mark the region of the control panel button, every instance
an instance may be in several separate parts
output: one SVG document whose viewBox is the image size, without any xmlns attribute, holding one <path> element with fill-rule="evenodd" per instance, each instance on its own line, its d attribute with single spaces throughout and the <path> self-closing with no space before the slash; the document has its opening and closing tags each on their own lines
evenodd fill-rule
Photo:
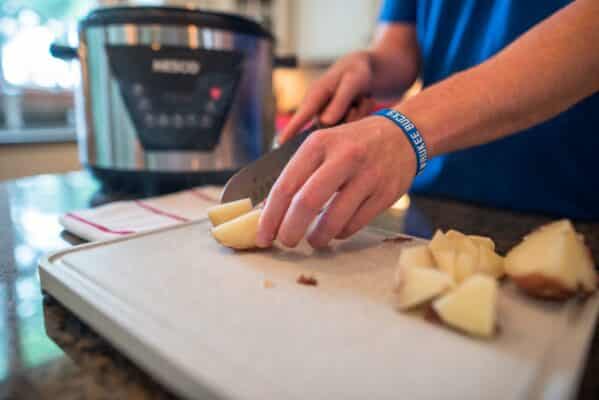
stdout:
<svg viewBox="0 0 599 400">
<path fill-rule="evenodd" d="M 209 93 L 212 100 L 217 101 L 222 97 L 222 90 L 220 87 L 214 86 L 210 88 Z"/>
<path fill-rule="evenodd" d="M 200 126 L 205 129 L 213 127 L 212 126 L 214 121 L 212 117 L 208 115 L 203 115 L 200 120 Z"/>
<path fill-rule="evenodd" d="M 184 127 L 184 119 L 182 115 L 180 114 L 175 114 L 172 119 L 173 119 L 173 123 L 175 127 L 175 128 L 179 129 Z"/>
<path fill-rule="evenodd" d="M 144 89 L 143 85 L 139 83 L 135 83 L 133 86 L 133 94 L 136 96 L 142 96 L 144 93 Z"/>
<path fill-rule="evenodd" d="M 154 127 L 156 123 L 156 119 L 154 115 L 149 113 L 145 113 L 147 114 L 144 114 L 144 122 L 147 128 L 152 128 Z"/>
<path fill-rule="evenodd" d="M 165 114 L 160 114 L 158 120 L 158 122 L 159 126 L 163 127 L 167 127 L 169 124 L 169 119 L 167 115 Z"/>
</svg>

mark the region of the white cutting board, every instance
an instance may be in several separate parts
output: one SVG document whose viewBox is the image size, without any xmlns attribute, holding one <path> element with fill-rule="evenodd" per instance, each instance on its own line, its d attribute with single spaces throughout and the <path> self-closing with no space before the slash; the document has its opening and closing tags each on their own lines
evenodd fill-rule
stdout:
<svg viewBox="0 0 599 400">
<path fill-rule="evenodd" d="M 369 229 L 327 251 L 314 252 L 305 245 L 294 251 L 277 249 L 253 252 L 234 252 L 217 244 L 210 235 L 207 220 L 150 233 L 77 247 L 49 256 L 41 264 L 42 286 L 148 372 L 176 392 L 190 398 L 261 399 L 542 399 L 562 399 L 574 396 L 599 306 L 599 295 L 583 303 L 572 301 L 564 304 L 530 301 L 508 285 L 503 285 L 499 303 L 501 334 L 491 341 L 473 339 L 396 310 L 392 290 L 396 263 L 401 247 L 413 244 L 383 243 L 384 233 Z M 295 282 L 300 273 L 317 276 L 318 287 L 301 286 Z M 274 281 L 275 288 L 262 288 L 263 277 Z"/>
</svg>

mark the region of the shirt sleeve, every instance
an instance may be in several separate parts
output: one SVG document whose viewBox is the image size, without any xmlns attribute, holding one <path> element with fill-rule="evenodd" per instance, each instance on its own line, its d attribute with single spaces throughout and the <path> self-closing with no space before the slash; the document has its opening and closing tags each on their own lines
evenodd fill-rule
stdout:
<svg viewBox="0 0 599 400">
<path fill-rule="evenodd" d="M 409 22 L 416 23 L 416 4 L 417 0 L 383 0 L 379 16 L 379 22 L 387 23 L 400 22 Z"/>
</svg>

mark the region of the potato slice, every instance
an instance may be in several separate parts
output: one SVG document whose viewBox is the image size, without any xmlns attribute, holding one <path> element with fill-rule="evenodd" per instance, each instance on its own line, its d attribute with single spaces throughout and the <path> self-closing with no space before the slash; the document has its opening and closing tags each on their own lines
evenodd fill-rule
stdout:
<svg viewBox="0 0 599 400">
<path fill-rule="evenodd" d="M 405 310 L 419 306 L 428 302 L 447 291 L 453 284 L 452 278 L 443 272 L 431 268 L 413 267 L 400 267 L 400 281 L 398 287 L 399 292 L 398 299 L 398 305 L 401 310 Z"/>
<path fill-rule="evenodd" d="M 456 250 L 454 242 L 448 238 L 446 236 L 441 230 L 437 230 L 428 245 L 434 260 L 439 269 L 453 277 L 455 276 L 455 272 Z"/>
<path fill-rule="evenodd" d="M 467 279 L 456 288 L 435 301 L 434 300 L 433 307 L 434 311 L 444 323 L 454 328 L 469 334 L 484 337 L 489 337 L 494 334 L 496 325 L 496 310 L 498 287 L 497 281 L 490 277 L 478 274 L 472 276 Z"/>
<path fill-rule="evenodd" d="M 476 244 L 480 246 L 486 247 L 488 249 L 492 251 L 495 251 L 495 244 L 493 240 L 491 238 L 483 236 L 475 235 L 468 235 L 469 238 Z"/>
<path fill-rule="evenodd" d="M 261 209 L 257 209 L 221 224 L 211 230 L 212 234 L 217 241 L 221 244 L 228 247 L 241 250 L 255 248 L 256 246 L 256 238 L 260 216 L 262 211 Z"/>
<path fill-rule="evenodd" d="M 475 273 L 477 268 L 478 253 L 475 258 L 475 256 L 468 252 L 459 252 L 456 257 L 454 271 L 454 278 L 457 283 L 461 283 Z"/>
<path fill-rule="evenodd" d="M 407 267 L 424 267 L 435 268 L 435 262 L 429 249 L 426 245 L 419 245 L 402 248 L 399 259 L 398 264 Z"/>
<path fill-rule="evenodd" d="M 478 245 L 468 236 L 458 231 L 454 230 L 450 230 L 446 233 L 446 237 L 454 243 L 454 248 L 460 252 L 470 253 L 475 259 L 475 265 L 476 263 L 476 259 L 478 256 Z"/>
<path fill-rule="evenodd" d="M 570 222 L 565 219 L 551 224 L 541 227 L 525 237 L 522 242 L 509 251 L 505 259 L 505 271 L 514 282 L 527 293 L 538 297 L 554 299 L 565 299 L 573 296 L 580 291 L 589 294 L 596 290 L 597 282 L 597 275 L 590 252 Z"/>
<path fill-rule="evenodd" d="M 476 272 L 486 274 L 495 278 L 501 278 L 504 274 L 504 259 L 487 246 L 479 243 L 479 253 L 478 264 L 476 268 Z"/>
<path fill-rule="evenodd" d="M 221 224 L 236 218 L 251 211 L 252 209 L 252 203 L 250 198 L 246 198 L 239 200 L 217 205 L 212 207 L 207 210 L 208 216 L 213 226 L 217 226 Z"/>
<path fill-rule="evenodd" d="M 462 282 L 473 274 L 474 274 L 479 263 L 479 251 L 478 246 L 471 238 L 460 232 L 455 230 L 449 230 L 446 234 L 447 238 L 452 241 L 456 252 L 454 270 L 454 278 L 457 283 Z"/>
</svg>

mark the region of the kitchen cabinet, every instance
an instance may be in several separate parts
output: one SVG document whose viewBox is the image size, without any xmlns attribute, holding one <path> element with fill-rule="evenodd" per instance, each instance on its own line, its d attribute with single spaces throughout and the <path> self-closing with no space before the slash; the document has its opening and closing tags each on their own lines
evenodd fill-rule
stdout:
<svg viewBox="0 0 599 400">
<path fill-rule="evenodd" d="M 380 5 L 380 0 L 274 0 L 273 5 L 273 30 L 278 40 L 277 49 L 278 54 L 295 53 L 301 62 L 323 64 L 329 63 L 351 51 L 367 47 L 370 43 L 375 26 Z"/>
</svg>

